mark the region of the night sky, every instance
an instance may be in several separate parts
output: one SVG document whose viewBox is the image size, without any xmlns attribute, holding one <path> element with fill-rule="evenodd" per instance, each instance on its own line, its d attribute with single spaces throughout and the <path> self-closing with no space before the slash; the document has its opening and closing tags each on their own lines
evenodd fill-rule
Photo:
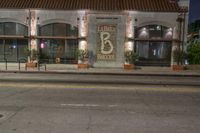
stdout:
<svg viewBox="0 0 200 133">
<path fill-rule="evenodd" d="M 190 9 L 189 22 L 192 22 L 198 19 L 200 19 L 200 0 L 190 0 Z"/>
</svg>

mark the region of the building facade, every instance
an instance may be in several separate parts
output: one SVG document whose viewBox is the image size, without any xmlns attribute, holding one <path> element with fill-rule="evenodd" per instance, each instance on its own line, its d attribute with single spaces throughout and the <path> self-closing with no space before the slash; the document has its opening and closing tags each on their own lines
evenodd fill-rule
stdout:
<svg viewBox="0 0 200 133">
<path fill-rule="evenodd" d="M 169 66 L 174 64 L 172 51 L 178 46 L 181 45 L 183 49 L 187 31 L 189 0 L 103 0 L 36 0 L 32 1 L 22 0 L 17 0 L 11 1 L 5 0 L 1 0 L 0 7 L 0 58 L 5 59 L 12 62 L 16 62 L 22 59 L 27 59 L 27 55 L 24 49 L 34 49 L 38 51 L 40 60 L 43 60 L 49 63 L 76 64 L 81 63 L 76 56 L 78 50 L 87 50 L 88 54 L 86 62 L 91 67 L 113 67 L 122 68 L 124 63 L 126 63 L 124 56 L 124 51 L 135 51 L 139 56 L 139 60 L 137 61 L 137 65 L 155 66 Z"/>
</svg>

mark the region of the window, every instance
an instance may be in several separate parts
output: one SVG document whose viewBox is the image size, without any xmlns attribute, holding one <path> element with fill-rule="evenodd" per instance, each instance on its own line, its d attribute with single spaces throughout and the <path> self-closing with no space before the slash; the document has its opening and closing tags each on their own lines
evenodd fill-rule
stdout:
<svg viewBox="0 0 200 133">
<path fill-rule="evenodd" d="M 28 34 L 28 27 L 24 25 L 18 23 L 10 22 L 6 22 L 4 23 L 0 23 L 0 35 L 14 35 L 27 36 Z"/>
<path fill-rule="evenodd" d="M 49 24 L 50 25 L 46 25 L 40 28 L 40 35 L 43 36 L 53 36 L 53 25 Z"/>
<path fill-rule="evenodd" d="M 141 39 L 172 39 L 172 28 L 168 28 L 164 26 L 158 25 L 148 25 L 146 26 L 140 27 L 136 29 L 136 38 Z"/>
<path fill-rule="evenodd" d="M 3 35 L 4 33 L 4 28 L 3 23 L 0 23 L 0 35 Z"/>
<path fill-rule="evenodd" d="M 3 28 L 5 28 L 4 33 L 6 35 L 16 35 L 16 23 L 9 22 L 4 24 L 5 27 Z"/>
<path fill-rule="evenodd" d="M 137 40 L 135 43 L 135 49 L 139 56 L 139 63 L 141 63 L 141 65 L 147 65 L 145 64 L 152 65 L 159 65 L 163 64 L 167 66 L 170 65 L 171 54 L 172 34 L 172 28 L 164 27 L 166 26 L 156 25 L 149 25 L 141 27 L 140 27 L 136 29 L 136 36 Z"/>
<path fill-rule="evenodd" d="M 29 46 L 28 45 L 28 39 L 23 38 L 21 39 L 17 39 L 19 38 L 14 36 L 17 36 L 27 36 L 28 34 L 28 27 L 24 25 L 18 23 L 10 22 L 3 22 L 5 23 L 0 23 L 0 35 L 2 35 L 13 36 L 11 39 L 8 39 L 0 38 L 0 60 L 5 59 L 10 62 L 16 62 L 20 59 L 22 58 L 26 59 L 27 57 L 27 56 L 24 51 L 25 47 Z"/>
<path fill-rule="evenodd" d="M 58 23 L 54 24 L 53 25 L 53 35 L 56 36 L 66 36 L 66 24 Z"/>
<path fill-rule="evenodd" d="M 66 36 L 70 37 L 73 36 L 77 36 L 78 34 L 78 28 L 73 26 L 69 24 L 59 23 L 54 23 L 52 24 L 45 25 L 41 27 L 40 26 L 39 32 L 40 30 L 40 35 L 43 36 Z"/>
</svg>

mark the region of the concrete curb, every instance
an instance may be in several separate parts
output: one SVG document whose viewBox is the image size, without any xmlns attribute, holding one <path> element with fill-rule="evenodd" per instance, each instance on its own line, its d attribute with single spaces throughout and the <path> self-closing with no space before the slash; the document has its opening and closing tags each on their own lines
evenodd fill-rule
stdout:
<svg viewBox="0 0 200 133">
<path fill-rule="evenodd" d="M 124 81 L 126 80 L 121 81 L 113 82 L 113 80 L 82 80 L 62 79 L 30 79 L 32 78 L 26 79 L 18 79 L 14 78 L 16 79 L 0 79 L 1 82 L 14 83 L 44 83 L 63 84 L 71 84 L 75 83 L 82 84 L 93 84 L 100 85 L 98 84 L 117 85 L 165 85 L 182 86 L 200 86 L 200 82 L 192 82 L 192 83 L 188 81 L 189 82 L 185 82 L 175 81 L 176 82 L 168 81 L 144 81 L 142 80 L 138 81 L 130 80 Z"/>
<path fill-rule="evenodd" d="M 0 73 L 20 73 L 27 74 L 25 73 L 30 74 L 28 73 L 33 74 L 73 74 L 80 75 L 78 74 L 91 75 L 116 75 L 121 76 L 119 75 L 130 76 L 159 76 L 176 77 L 200 77 L 200 72 L 199 74 L 187 73 L 181 73 L 183 72 L 177 73 L 165 73 L 161 72 L 155 73 L 148 73 L 142 72 L 136 73 L 138 72 L 134 73 L 118 72 L 94 72 L 74 71 L 65 72 L 55 71 L 0 71 Z"/>
</svg>

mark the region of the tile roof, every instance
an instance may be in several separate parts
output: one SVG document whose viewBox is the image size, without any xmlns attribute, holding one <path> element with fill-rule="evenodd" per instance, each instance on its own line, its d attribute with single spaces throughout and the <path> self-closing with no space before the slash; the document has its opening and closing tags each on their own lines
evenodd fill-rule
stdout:
<svg viewBox="0 0 200 133">
<path fill-rule="evenodd" d="M 82 10 L 86 9 L 89 10 L 106 11 L 125 10 L 147 11 L 164 12 L 176 12 L 180 11 L 180 8 L 177 3 L 176 0 L 0 0 L 0 8 L 8 8 L 27 9 L 28 8 L 45 9 L 65 10 Z"/>
</svg>

